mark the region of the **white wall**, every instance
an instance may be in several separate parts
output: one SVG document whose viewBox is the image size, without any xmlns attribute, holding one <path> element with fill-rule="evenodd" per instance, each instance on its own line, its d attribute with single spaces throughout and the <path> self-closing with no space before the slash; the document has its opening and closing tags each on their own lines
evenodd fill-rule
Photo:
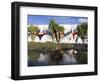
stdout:
<svg viewBox="0 0 100 82">
<path fill-rule="evenodd" d="M 64 30 L 64 34 L 65 33 L 72 31 L 70 34 L 61 39 L 61 43 L 75 43 L 76 41 L 77 36 L 76 34 L 74 39 L 73 40 L 72 32 L 77 28 L 77 24 L 72 24 L 74 25 L 68 24 L 59 24 L 65 28 Z M 40 37 L 35 37 L 34 40 L 36 42 L 41 42 L 52 41 L 52 38 L 48 35 L 46 35 L 42 37 L 40 41 L 39 38 Z M 40 33 L 44 31 L 44 30 L 48 30 L 48 25 L 38 25 L 38 27 L 40 29 Z M 29 43 L 31 40 L 32 42 L 32 39 L 30 35 L 28 38 Z M 82 39 L 80 42 L 78 38 L 78 43 L 82 43 Z M 37 25 L 33 25 L 33 26 L 37 26 Z M 30 26 L 29 24 L 28 26 Z"/>
<path fill-rule="evenodd" d="M 11 7 L 10 9 L 11 5 L 11 2 L 15 1 L 13 0 L 1 0 L 0 3 L 0 30 L 1 28 L 0 33 L 0 39 L 1 37 L 0 42 L 0 82 L 12 82 L 14 81 L 10 79 L 10 73 L 11 67 L 10 69 L 11 63 Z M 98 10 L 100 10 L 100 5 L 100 0 L 20 0 L 21 1 L 35 2 L 48 3 L 52 3 L 65 4 L 80 5 L 96 6 L 98 6 L 99 8 Z M 40 82 L 44 81 L 42 82 L 48 82 L 46 81 L 51 82 L 53 81 L 58 82 L 81 82 L 79 81 L 84 82 L 89 82 L 93 81 L 94 82 L 98 82 L 100 81 L 99 78 L 100 80 L 100 75 L 96 76 L 92 76 L 76 77 L 72 77 L 60 78 L 48 79 L 32 80 L 26 80 L 26 82 Z M 99 51 L 98 57 L 99 61 L 97 62 L 100 62 L 100 50 Z M 97 42 L 100 42 L 100 37 L 99 36 L 99 41 Z M 100 18 L 100 15 L 97 17 Z M 100 22 L 100 20 L 100 19 L 97 20 Z M 100 47 L 100 43 L 99 44 L 99 49 Z M 100 63 L 99 64 L 99 69 L 100 67 Z M 100 23 L 99 24 L 99 26 L 98 27 L 100 27 Z M 98 14 L 100 14 L 100 11 L 99 12 Z M 97 29 L 100 30 L 100 28 L 99 28 Z M 18 1 L 19 1 L 19 0 L 15 0 Z M 99 34 L 100 36 L 100 31 Z M 21 80 L 20 82 L 22 82 Z M 100 71 L 99 72 L 100 74 Z"/>
</svg>

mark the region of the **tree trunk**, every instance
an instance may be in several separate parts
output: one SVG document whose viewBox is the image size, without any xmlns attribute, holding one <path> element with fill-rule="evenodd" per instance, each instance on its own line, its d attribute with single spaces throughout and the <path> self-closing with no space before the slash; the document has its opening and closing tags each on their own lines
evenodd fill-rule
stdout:
<svg viewBox="0 0 100 82">
<path fill-rule="evenodd" d="M 85 44 L 85 39 L 82 39 L 82 44 Z"/>
<path fill-rule="evenodd" d="M 55 35 L 56 34 L 52 33 L 52 41 L 54 42 Z"/>
<path fill-rule="evenodd" d="M 62 49 L 60 43 L 57 43 L 56 50 L 61 50 Z"/>
</svg>

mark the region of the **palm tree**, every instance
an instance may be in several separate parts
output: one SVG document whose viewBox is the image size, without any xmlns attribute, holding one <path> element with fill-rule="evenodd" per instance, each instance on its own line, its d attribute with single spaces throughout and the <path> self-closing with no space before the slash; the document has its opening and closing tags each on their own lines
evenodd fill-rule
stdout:
<svg viewBox="0 0 100 82">
<path fill-rule="evenodd" d="M 88 25 L 86 21 L 85 23 L 83 23 L 77 26 L 77 32 L 78 36 L 82 39 L 82 43 L 85 43 L 85 40 L 88 34 Z"/>
<path fill-rule="evenodd" d="M 55 25 L 54 27 L 55 23 L 55 21 L 53 20 L 51 20 L 49 25 L 48 28 L 49 26 L 48 30 L 50 31 L 52 37 L 53 43 L 54 41 L 54 37 L 55 37 L 54 33 L 55 27 L 54 29 Z"/>
<path fill-rule="evenodd" d="M 59 64 L 59 61 L 61 61 L 63 57 L 63 53 L 64 53 L 60 44 L 61 37 L 62 39 L 64 36 L 64 28 L 65 27 L 61 26 L 54 21 L 56 20 L 51 20 L 49 26 L 48 25 L 49 28 L 48 29 L 50 32 L 52 36 L 52 40 L 54 41 L 54 38 L 56 40 L 57 44 L 56 49 L 50 56 L 50 57 L 53 62 L 53 63 L 58 64 Z"/>
<path fill-rule="evenodd" d="M 64 36 L 64 28 L 65 27 L 61 26 L 54 21 L 56 20 L 51 20 L 49 26 L 48 25 L 49 29 L 48 29 L 52 34 L 52 41 L 53 39 L 53 42 L 55 37 L 56 41 L 58 44 L 57 48 L 59 48 L 57 49 L 61 48 L 59 42 L 60 44 L 60 41 L 62 37 L 63 34 Z"/>
<path fill-rule="evenodd" d="M 29 25 L 31 26 L 28 27 L 28 31 L 30 35 L 32 40 L 34 40 L 34 39 L 39 32 L 39 30 L 38 26 Z"/>
</svg>

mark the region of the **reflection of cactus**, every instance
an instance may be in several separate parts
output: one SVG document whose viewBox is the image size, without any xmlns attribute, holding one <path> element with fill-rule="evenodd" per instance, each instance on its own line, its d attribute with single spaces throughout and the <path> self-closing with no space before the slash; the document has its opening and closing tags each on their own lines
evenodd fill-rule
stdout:
<svg viewBox="0 0 100 82">
<path fill-rule="evenodd" d="M 63 57 L 62 53 L 63 54 L 61 51 L 57 50 L 55 50 L 50 56 L 51 62 L 53 62 L 55 64 L 59 64 L 60 60 L 61 61 Z"/>
</svg>

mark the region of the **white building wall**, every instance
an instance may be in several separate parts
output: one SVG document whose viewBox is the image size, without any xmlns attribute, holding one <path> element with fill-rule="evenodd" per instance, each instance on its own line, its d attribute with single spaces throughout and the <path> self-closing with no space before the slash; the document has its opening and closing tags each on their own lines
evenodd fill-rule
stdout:
<svg viewBox="0 0 100 82">
<path fill-rule="evenodd" d="M 31 36 L 29 36 L 27 37 L 29 42 L 33 41 L 32 40 Z"/>
<path fill-rule="evenodd" d="M 74 40 L 71 32 L 70 34 L 61 39 L 61 43 L 76 43 L 76 40 L 77 36 L 76 34 Z M 77 24 L 71 25 L 61 24 L 59 25 L 64 26 L 65 30 L 64 29 L 64 33 L 68 33 L 67 32 L 75 30 L 77 28 Z M 37 42 L 44 42 L 51 41 L 52 43 L 52 38 L 48 35 L 44 35 L 41 39 L 40 41 L 38 36 L 36 37 L 35 37 L 34 41 Z M 48 25 L 35 25 L 33 26 L 38 26 L 40 30 L 40 32 L 43 32 L 43 30 L 48 30 Z M 79 37 L 77 43 L 82 43 L 81 37 L 80 39 Z M 30 37 L 29 36 L 28 41 L 32 41 Z M 56 40 L 53 41 L 56 42 Z M 28 26 L 29 26 L 29 25 L 28 24 Z"/>
</svg>

